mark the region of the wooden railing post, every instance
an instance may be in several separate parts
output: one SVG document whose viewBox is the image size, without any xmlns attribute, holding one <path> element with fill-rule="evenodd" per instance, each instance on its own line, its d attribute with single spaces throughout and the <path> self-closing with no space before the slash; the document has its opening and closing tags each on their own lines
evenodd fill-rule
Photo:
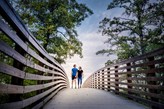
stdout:
<svg viewBox="0 0 164 109">
<path fill-rule="evenodd" d="M 92 88 L 92 76 L 90 76 L 90 88 Z"/>
<path fill-rule="evenodd" d="M 93 88 L 95 88 L 95 74 L 93 74 Z"/>
<path fill-rule="evenodd" d="M 154 51 L 144 54 L 143 55 L 134 57 L 127 60 L 124 60 L 121 62 L 107 66 L 104 67 L 95 72 L 95 85 L 94 83 L 95 88 L 102 89 L 106 89 L 105 90 L 114 92 L 117 94 L 123 95 L 131 99 L 149 106 L 153 109 L 163 109 L 164 106 L 163 101 L 163 97 L 164 99 L 163 92 L 162 94 L 164 88 L 163 84 L 164 76 L 163 78 L 164 65 L 163 67 L 164 61 L 164 57 L 163 59 L 164 53 L 164 47 Z M 105 69 L 105 73 L 103 70 L 101 69 Z"/>
<path fill-rule="evenodd" d="M 97 73 L 95 73 L 95 84 L 94 88 L 97 88 Z"/>
<path fill-rule="evenodd" d="M 100 72 L 98 72 L 98 89 L 100 89 Z"/>
<path fill-rule="evenodd" d="M 16 85 L 21 85 L 22 87 L 23 83 L 23 79 L 12 76 L 11 79 L 11 84 Z M 10 94 L 9 97 L 10 97 L 10 101 L 12 102 L 16 101 L 20 101 L 21 99 L 22 94 Z M 14 67 L 19 69 L 20 70 L 24 70 L 25 66 L 23 64 L 16 60 L 14 60 L 13 65 Z M 22 49 L 16 44 L 15 46 L 15 50 L 23 56 L 25 56 L 25 51 Z"/>
<path fill-rule="evenodd" d="M 7 76 L 7 81 L 1 82 L 0 85 L 0 96 L 0 100 L 3 100 L 0 103 L 0 109 L 31 109 L 31 108 L 35 109 L 39 109 L 46 103 L 61 90 L 69 86 L 68 83 L 68 79 L 66 74 L 64 70 L 61 65 L 48 54 L 48 53 L 26 27 L 23 23 L 20 18 L 12 7 L 8 0 L 0 0 L 0 28 L 1 34 L 6 38 L 1 38 L 0 43 L 0 54 L 6 57 L 5 58 L 4 61 L 0 62 L 0 75 Z M 6 62 L 6 59 L 11 61 L 10 63 Z"/>
<path fill-rule="evenodd" d="M 94 88 L 95 84 L 95 76 L 96 75 L 92 74 L 92 78 L 93 82 L 92 80 L 93 84 L 92 82 L 92 88 Z"/>
<path fill-rule="evenodd" d="M 107 91 L 110 91 L 110 68 L 107 68 L 108 72 L 107 73 L 107 83 L 108 87 L 107 85 Z"/>
<path fill-rule="evenodd" d="M 42 71 L 38 71 L 37 74 L 42 75 L 44 75 L 45 72 L 44 71 L 40 72 Z M 45 68 L 45 65 L 42 63 L 40 62 L 37 64 Z M 42 80 L 38 80 L 37 83 L 38 84 L 44 84 Z M 37 94 L 39 94 L 43 92 L 45 91 L 43 90 L 39 90 L 38 89 Z M 39 53 L 40 56 L 42 56 L 42 55 L 43 54 Z M 45 57 L 41 57 L 43 58 Z"/>
<path fill-rule="evenodd" d="M 94 86 L 94 75 L 92 75 L 91 78 L 91 88 L 95 87 Z"/>
<path fill-rule="evenodd" d="M 90 89 L 91 87 L 91 77 L 89 77 L 88 86 Z"/>
<path fill-rule="evenodd" d="M 102 70 L 102 89 L 103 91 L 105 87 L 104 86 L 104 70 Z"/>
<path fill-rule="evenodd" d="M 115 82 L 118 82 L 119 81 L 118 76 L 118 70 L 115 70 Z M 118 89 L 119 85 L 118 83 L 115 83 L 115 87 L 116 85 L 115 90 L 116 92 L 114 93 L 119 94 L 118 91 L 119 93 L 119 87 Z M 115 66 L 115 69 L 119 68 L 117 67 L 119 66 Z"/>
<path fill-rule="evenodd" d="M 147 75 L 145 76 L 150 77 L 156 77 L 156 76 L 155 72 L 151 73 L 147 73 Z M 150 85 L 157 85 L 157 82 L 155 81 L 147 81 L 147 84 Z M 155 89 L 149 89 L 149 92 L 152 93 L 156 93 L 157 95 L 157 90 Z M 154 69 L 155 67 L 155 66 L 153 63 L 152 65 L 148 65 L 149 70 L 150 69 Z M 150 97 L 151 100 L 157 102 L 159 101 L 158 98 Z M 149 56 L 148 61 L 154 61 L 154 57 L 150 57 Z M 158 109 L 158 107 L 154 106 L 152 106 L 152 109 Z"/>
<path fill-rule="evenodd" d="M 133 81 L 128 79 L 127 81 L 128 85 L 127 83 L 128 93 L 128 94 L 132 94 L 129 90 L 132 89 L 132 86 L 128 84 L 131 84 L 132 82 Z M 127 79 L 128 78 L 132 77 L 132 75 L 128 73 L 127 75 Z M 126 67 L 130 67 L 131 65 L 131 63 L 127 63 L 126 65 L 128 66 Z M 132 70 L 130 69 L 132 68 L 127 68 L 127 72 L 130 72 Z M 130 97 L 129 99 L 131 99 Z"/>
<path fill-rule="evenodd" d="M 96 77 L 95 79 L 95 74 L 93 74 L 94 82 L 93 80 L 94 85 L 93 83 L 93 88 L 95 88 L 96 80 L 95 81 Z"/>
<path fill-rule="evenodd" d="M 52 74 L 52 77 L 55 77 L 55 74 Z M 52 71 L 55 71 L 55 69 L 52 69 Z M 56 81 L 54 80 L 53 78 L 52 82 Z"/>
</svg>

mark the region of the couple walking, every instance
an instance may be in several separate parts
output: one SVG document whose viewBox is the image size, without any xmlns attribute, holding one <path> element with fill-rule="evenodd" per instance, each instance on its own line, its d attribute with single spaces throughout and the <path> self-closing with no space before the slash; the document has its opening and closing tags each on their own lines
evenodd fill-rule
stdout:
<svg viewBox="0 0 164 109">
<path fill-rule="evenodd" d="M 76 64 L 74 64 L 72 70 L 72 89 L 73 87 L 73 82 L 75 82 L 75 89 L 76 87 L 76 79 L 78 76 L 78 88 L 81 88 L 82 82 L 82 77 L 83 71 L 81 67 L 79 67 L 79 69 L 76 68 Z"/>
</svg>

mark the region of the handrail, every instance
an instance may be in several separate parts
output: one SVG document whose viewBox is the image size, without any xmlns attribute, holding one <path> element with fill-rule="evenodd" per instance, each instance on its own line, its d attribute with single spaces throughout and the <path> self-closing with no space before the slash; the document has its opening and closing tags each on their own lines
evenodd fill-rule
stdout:
<svg viewBox="0 0 164 109">
<path fill-rule="evenodd" d="M 133 58 L 122 61 L 118 63 L 103 67 L 92 74 L 87 78 L 83 85 L 84 88 L 94 88 L 104 90 L 128 97 L 129 98 L 140 102 L 151 107 L 153 108 L 151 109 L 163 109 L 164 107 L 164 94 L 163 96 L 164 88 L 164 47 L 161 48 L 156 50 L 145 54 L 140 56 L 137 56 Z"/>
<path fill-rule="evenodd" d="M 31 108 L 36 109 L 40 108 L 52 98 L 56 94 L 61 90 L 69 87 L 68 78 L 62 66 L 48 54 L 44 48 L 43 48 L 32 34 L 26 27 L 22 22 L 20 18 L 7 0 L 0 0 L 0 34 L 11 42 L 13 43 L 11 44 L 0 38 L 0 55 L 4 57 L 4 59 L 1 59 L 0 66 L 0 74 L 9 77 L 10 83 L 0 83 L 0 95 L 6 95 L 10 98 L 0 105 L 0 109 L 12 109 Z M 26 81 L 31 82 L 30 84 L 26 84 Z M 5 61 L 10 59 L 10 62 Z M 30 95 L 31 96 L 27 96 L 27 94 Z"/>
</svg>

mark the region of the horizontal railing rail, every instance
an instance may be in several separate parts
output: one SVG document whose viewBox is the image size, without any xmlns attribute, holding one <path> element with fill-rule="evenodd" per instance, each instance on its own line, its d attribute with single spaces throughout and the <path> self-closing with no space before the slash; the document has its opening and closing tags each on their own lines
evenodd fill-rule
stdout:
<svg viewBox="0 0 164 109">
<path fill-rule="evenodd" d="M 163 109 L 164 107 L 164 47 L 146 54 L 129 59 L 118 63 L 103 67 L 95 72 L 84 82 L 83 87 L 100 89 L 116 93 L 117 94 L 123 95 L 129 98 L 140 102 L 153 108 L 154 109 Z"/>
<path fill-rule="evenodd" d="M 0 109 L 13 109 L 29 108 L 36 109 L 40 108 L 62 89 L 69 87 L 69 83 L 68 78 L 62 66 L 53 58 L 49 55 L 46 51 L 39 43 L 29 30 L 26 27 L 22 22 L 20 18 L 16 13 L 10 4 L 5 0 L 0 0 Z"/>
</svg>

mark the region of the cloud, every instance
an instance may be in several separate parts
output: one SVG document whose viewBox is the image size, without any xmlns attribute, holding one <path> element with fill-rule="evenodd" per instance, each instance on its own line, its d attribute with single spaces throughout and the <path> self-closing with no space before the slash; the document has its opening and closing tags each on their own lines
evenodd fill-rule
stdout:
<svg viewBox="0 0 164 109">
<path fill-rule="evenodd" d="M 70 81 L 71 79 L 71 70 L 73 66 L 73 64 L 77 64 L 77 66 L 82 66 L 82 67 L 84 71 L 84 80 L 90 76 L 93 73 L 104 66 L 106 61 L 110 59 L 114 59 L 116 57 L 112 56 L 108 57 L 104 55 L 96 55 L 95 53 L 99 50 L 104 49 L 108 47 L 105 43 L 104 45 L 105 40 L 107 40 L 107 37 L 103 36 L 101 36 L 101 33 L 98 33 L 99 22 L 105 17 L 111 17 L 115 15 L 120 17 L 122 12 L 120 10 L 116 10 L 112 11 L 107 10 L 107 5 L 112 1 L 108 0 L 103 0 L 103 2 L 100 0 L 77 0 L 80 2 L 87 4 L 88 7 L 91 8 L 94 12 L 94 14 L 86 19 L 82 23 L 78 28 L 77 26 L 77 31 L 79 35 L 78 37 L 79 39 L 83 44 L 83 54 L 84 58 L 78 58 L 80 57 L 76 55 L 70 59 L 66 59 L 66 64 L 61 65 L 64 67 L 67 74 L 69 78 Z"/>
<path fill-rule="evenodd" d="M 107 10 L 103 12 L 102 12 L 100 20 L 101 19 L 102 19 L 106 17 L 109 18 L 117 17 L 121 17 L 124 10 L 119 8 L 114 8 L 116 9 Z"/>
<path fill-rule="evenodd" d="M 68 59 L 66 60 L 66 64 L 61 65 L 65 68 L 65 69 L 70 81 L 71 81 L 71 70 L 74 64 L 76 64 L 78 66 L 82 66 L 82 67 L 84 71 L 84 81 L 87 78 L 93 73 L 97 70 L 103 67 L 104 67 L 105 64 L 104 63 L 108 60 L 110 60 L 108 59 L 113 57 L 111 57 L 100 55 L 96 55 L 95 53 L 99 50 L 104 48 L 108 48 L 107 47 L 104 43 L 105 37 L 103 37 L 99 34 L 93 31 L 94 32 L 88 33 L 83 33 L 79 34 L 82 36 L 79 36 L 81 41 L 83 42 L 83 54 L 84 58 L 78 58 L 80 57 L 76 55 L 70 59 Z"/>
</svg>

